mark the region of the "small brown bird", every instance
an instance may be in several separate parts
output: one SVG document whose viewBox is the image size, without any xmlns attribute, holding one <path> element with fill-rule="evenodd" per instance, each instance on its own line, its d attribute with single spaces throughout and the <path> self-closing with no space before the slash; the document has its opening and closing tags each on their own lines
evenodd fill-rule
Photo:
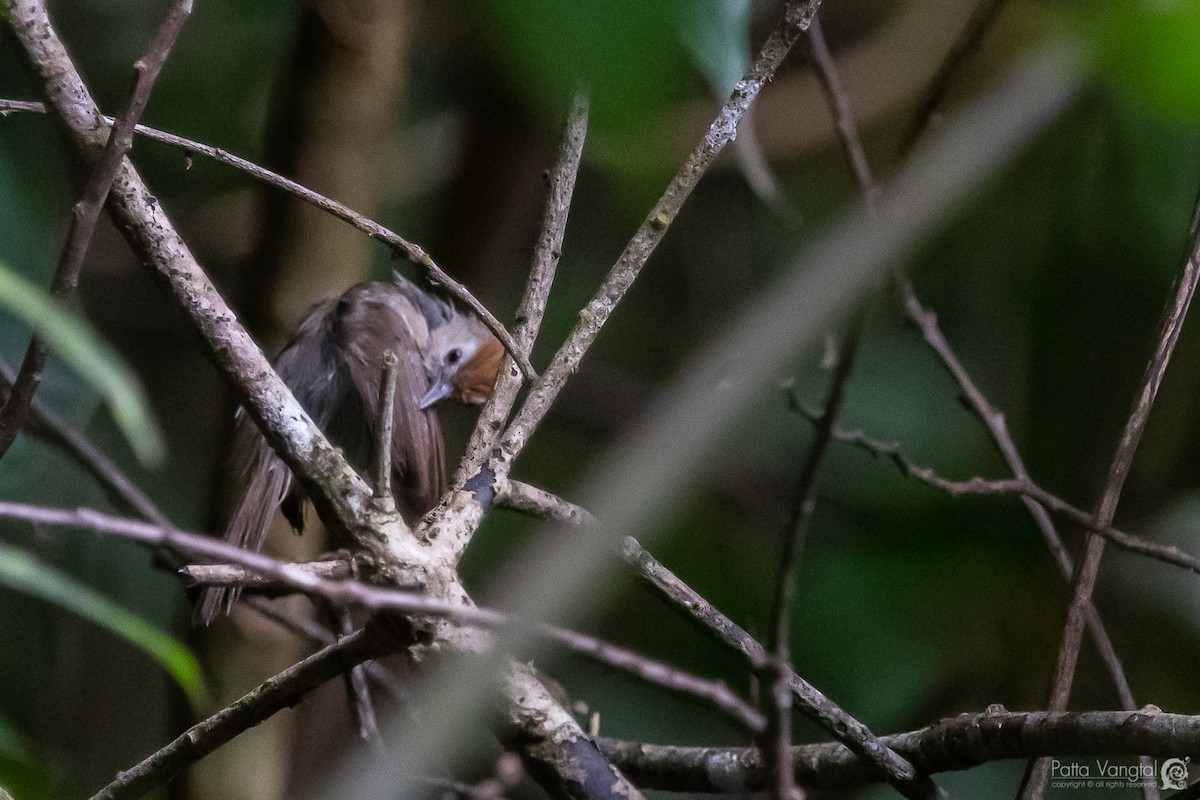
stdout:
<svg viewBox="0 0 1200 800">
<path fill-rule="evenodd" d="M 318 426 L 360 474 L 368 475 L 376 462 L 379 397 L 386 351 L 391 350 L 398 358 L 391 459 L 393 492 L 398 511 L 410 521 L 433 509 L 446 488 L 444 441 L 433 405 L 446 397 L 468 404 L 482 404 L 491 396 L 503 354 L 502 345 L 474 315 L 458 311 L 452 304 L 426 293 L 398 274 L 392 283 L 372 282 L 355 285 L 339 297 L 316 305 L 305 317 L 275 361 L 276 370 Z M 235 421 L 234 457 L 248 478 L 246 490 L 224 536 L 230 544 L 254 551 L 261 550 L 277 508 L 299 532 L 304 529 L 304 503 L 290 472 L 241 408 Z M 235 587 L 210 587 L 203 592 L 196 613 L 197 621 L 206 625 L 229 611 L 241 591 Z"/>
</svg>

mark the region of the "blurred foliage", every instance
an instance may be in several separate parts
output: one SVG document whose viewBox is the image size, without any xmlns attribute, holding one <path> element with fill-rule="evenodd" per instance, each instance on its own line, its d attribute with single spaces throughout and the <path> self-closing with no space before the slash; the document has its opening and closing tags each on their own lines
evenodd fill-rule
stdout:
<svg viewBox="0 0 1200 800">
<path fill-rule="evenodd" d="M 0 306 L 24 323 L 105 401 L 116 423 L 144 464 L 157 465 L 164 457 L 164 444 L 157 424 L 149 410 L 147 399 L 138 380 L 111 350 L 91 329 L 87 323 L 52 302 L 46 294 L 11 271 L 4 263 L 0 261 Z"/>
<path fill-rule="evenodd" d="M 1083 508 L 1094 502 L 1182 255 L 1200 176 L 1200 64 L 1194 57 L 1198 7 L 1192 2 L 1012 2 L 952 90 L 945 114 L 967 102 L 1048 35 L 1084 35 L 1096 56 L 1095 82 L 1077 104 L 955 214 L 906 266 L 977 382 L 1003 411 L 1034 477 Z M 590 87 L 594 112 L 585 165 L 536 364 L 543 363 L 702 129 L 680 122 L 716 110 L 711 85 L 725 86 L 776 18 L 775 4 L 715 0 L 487 3 L 419 5 L 407 103 L 396 110 L 395 197 L 381 220 L 426 247 L 506 319 L 520 294 L 565 97 L 580 82 Z M 799 672 L 869 725 L 892 732 L 999 701 L 1014 709 L 1044 705 L 1068 593 L 1027 515 L 1016 501 L 946 498 L 857 449 L 833 449 L 801 568 L 793 647 Z M 571 498 L 574 483 L 685 360 L 806 243 L 858 200 L 822 106 L 758 122 L 762 142 L 794 214 L 783 219 L 756 199 L 730 158 L 707 176 L 520 462 L 516 476 Z M 20 798 L 79 796 L 167 741 L 190 717 L 178 691 L 142 654 L 62 610 L 10 590 L 0 594 L 0 782 Z M 128 468 L 179 525 L 220 529 L 221 449 L 232 404 L 194 343 L 111 229 L 92 244 L 81 307 L 138 372 L 165 427 L 171 457 L 158 473 L 139 469 L 92 389 L 54 362 L 38 399 L 75 421 Z M 733 432 L 671 520 L 657 556 L 740 624 L 761 633 L 788 495 L 812 429 L 773 389 Z M 272 96 L 295 31 L 297 7 L 208 0 L 199 4 L 147 110 L 148 123 L 259 159 Z M 883 288 L 863 305 L 867 324 L 842 423 L 901 445 L 911 459 L 951 478 L 1004 475 L 1001 462 L 950 380 Z M 1200 698 L 1187 676 L 1200 650 L 1194 577 L 1113 551 L 1098 601 L 1140 701 L 1192 712 Z M 1164 385 L 1122 505 L 1121 525 L 1200 551 L 1195 535 L 1200 340 L 1189 326 Z M 133 157 L 225 292 L 236 298 L 253 263 L 257 191 L 242 174 L 140 142 Z M 48 283 L 74 194 L 45 119 L 15 114 L 0 121 L 0 259 L 38 286 Z M 186 636 L 186 603 L 177 581 L 140 547 L 81 534 L 3 525 L 0 535 L 152 624 Z M 543 657 L 571 693 L 599 713 L 602 733 L 656 741 L 722 743 L 741 741 L 714 712 L 566 657 Z M 75 0 L 51 6 L 101 105 L 122 107 L 135 60 L 166 5 Z M 630 580 L 594 630 L 677 665 L 746 688 L 745 665 Z M 887 26 L 904 13 L 927 13 L 929 26 L 962 24 L 928 0 L 893 3 L 847 0 L 828 6 L 824 26 L 850 85 L 886 78 L 906 54 L 871 49 Z M 0 467 L 0 497 L 58 505 L 106 505 L 85 475 L 48 447 L 22 438 Z M 514 515 L 496 512 L 466 556 L 465 575 L 485 598 L 506 557 L 532 537 L 554 535 Z M 896 142 L 916 99 L 903 95 L 863 120 L 868 156 L 883 179 L 902 158 Z M 1020 768 L 1006 763 L 939 780 L 962 797 L 1011 797 Z M 808 403 L 821 403 L 828 383 L 820 348 L 798 356 L 793 374 L 778 376 Z M 1090 650 L 1085 650 L 1073 705 L 1108 708 L 1117 702 Z M 0 49 L 0 94 L 36 97 L 11 47 Z M 30 329 L 11 316 L 0 317 L 0 356 L 19 360 Z M 799 51 L 764 94 L 797 92 L 807 68 Z M 444 414 L 451 442 L 462 442 L 473 415 L 457 409 Z M 794 144 L 798 127 L 817 128 L 816 146 Z M 380 247 L 377 274 L 394 266 Z"/>
<path fill-rule="evenodd" d="M 198 661 L 188 648 L 139 617 L 130 613 L 68 576 L 14 547 L 0 543 L 0 584 L 11 590 L 52 603 L 75 613 L 94 624 L 107 629 L 143 651 L 168 672 L 198 711 L 208 701 Z"/>
<path fill-rule="evenodd" d="M 1095 46 L 1105 73 L 1129 98 L 1149 111 L 1182 121 L 1194 123 L 1200 118 L 1200 109 L 1196 101 L 1200 94 L 1200 68 L 1196 65 L 1194 45 L 1200 33 L 1200 6 L 1187 0 L 1116 0 L 1112 2 L 1090 3 L 1086 13 L 1093 15 Z"/>
</svg>

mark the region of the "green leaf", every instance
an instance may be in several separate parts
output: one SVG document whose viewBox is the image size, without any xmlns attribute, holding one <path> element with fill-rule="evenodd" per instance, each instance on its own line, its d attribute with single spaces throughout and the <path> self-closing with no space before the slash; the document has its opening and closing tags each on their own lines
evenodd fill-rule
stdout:
<svg viewBox="0 0 1200 800">
<path fill-rule="evenodd" d="M 1200 62 L 1195 55 L 1200 36 L 1200 3 L 1190 0 L 1105 0 L 1098 7 L 1094 3 L 1086 7 L 1091 10 L 1090 25 L 1096 31 L 1095 45 L 1102 77 L 1113 82 L 1124 93 L 1140 101 L 1141 105 L 1168 118 L 1191 122 L 1200 121 Z"/>
<path fill-rule="evenodd" d="M 5 716 L 0 716 L 0 758 L 5 758 L 13 761 L 26 762 L 33 760 L 28 744 L 20 733 Z"/>
<path fill-rule="evenodd" d="M 203 707 L 207 694 L 198 661 L 186 646 L 140 617 L 117 605 L 95 591 L 71 577 L 41 562 L 22 550 L 0 543 L 0 585 L 33 596 L 71 611 L 86 619 L 111 631 L 147 654 L 161 665 L 184 691 L 195 709 Z"/>
<path fill-rule="evenodd" d="M 557 117 L 577 87 L 589 93 L 592 128 L 642 132 L 670 107 L 686 86 L 689 59 L 678 34 L 679 7 L 686 1 L 606 0 L 602 2 L 563 2 L 559 0 L 486 0 L 478 5 L 487 34 L 503 58 L 520 86 L 533 101 L 544 105 Z"/>
<path fill-rule="evenodd" d="M 723 95 L 728 94 L 745 74 L 750 63 L 749 42 L 749 26 L 750 0 L 693 0 L 684 5 L 679 23 L 680 35 L 684 45 L 698 67 L 708 78 L 716 90 Z"/>
<path fill-rule="evenodd" d="M 165 454 L 163 437 L 151 413 L 147 399 L 137 379 L 93 329 L 83 320 L 52 301 L 43 293 L 0 262 L 0 306 L 7 309 L 24 322 L 83 379 L 97 390 L 105 400 L 116 422 L 141 462 L 148 465 L 160 464 Z"/>
</svg>

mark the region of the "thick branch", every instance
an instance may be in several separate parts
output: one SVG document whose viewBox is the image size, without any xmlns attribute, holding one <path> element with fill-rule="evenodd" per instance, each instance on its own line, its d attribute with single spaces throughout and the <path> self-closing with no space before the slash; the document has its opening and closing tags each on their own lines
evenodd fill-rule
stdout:
<svg viewBox="0 0 1200 800">
<path fill-rule="evenodd" d="M 917 731 L 883 737 L 882 741 L 929 773 L 969 769 L 993 761 L 1048 756 L 1095 757 L 1146 755 L 1164 758 L 1180 758 L 1200 754 L 1200 717 L 1165 713 L 1151 706 L 1137 712 L 1009 712 L 997 706 L 982 714 L 963 714 Z M 763 789 L 761 766 L 753 749 L 660 746 L 600 739 L 601 749 L 622 771 L 643 788 L 712 793 L 747 792 Z M 862 760 L 838 743 L 797 746 L 792 749 L 797 783 L 816 789 L 842 789 L 880 780 Z"/>
<path fill-rule="evenodd" d="M 199 333 L 209 357 L 234 388 L 240 400 L 303 486 L 323 519 L 336 529 L 358 536 L 365 548 L 378 551 L 386 547 L 381 537 L 367 530 L 361 521 L 370 496 L 368 488 L 314 425 L 208 279 L 162 209 L 126 158 L 117 173 L 107 205 L 114 220 Z M 57 35 L 40 0 L 4 0 L 0 6 L 46 92 L 50 106 L 78 155 L 93 158 L 103 148 L 108 128 Z"/>
</svg>

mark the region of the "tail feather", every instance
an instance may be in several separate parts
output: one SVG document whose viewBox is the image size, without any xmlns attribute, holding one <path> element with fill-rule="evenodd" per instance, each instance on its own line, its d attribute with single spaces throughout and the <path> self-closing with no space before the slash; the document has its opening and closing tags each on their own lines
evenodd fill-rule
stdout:
<svg viewBox="0 0 1200 800">
<path fill-rule="evenodd" d="M 250 480 L 241 502 L 230 522 L 226 536 L 227 543 L 256 552 L 261 549 L 274 514 L 291 488 L 292 478 L 290 471 L 259 435 L 259 443 L 250 474 Z M 199 624 L 210 625 L 218 616 L 227 615 L 240 594 L 240 587 L 207 587 L 203 591 L 193 619 Z"/>
</svg>

